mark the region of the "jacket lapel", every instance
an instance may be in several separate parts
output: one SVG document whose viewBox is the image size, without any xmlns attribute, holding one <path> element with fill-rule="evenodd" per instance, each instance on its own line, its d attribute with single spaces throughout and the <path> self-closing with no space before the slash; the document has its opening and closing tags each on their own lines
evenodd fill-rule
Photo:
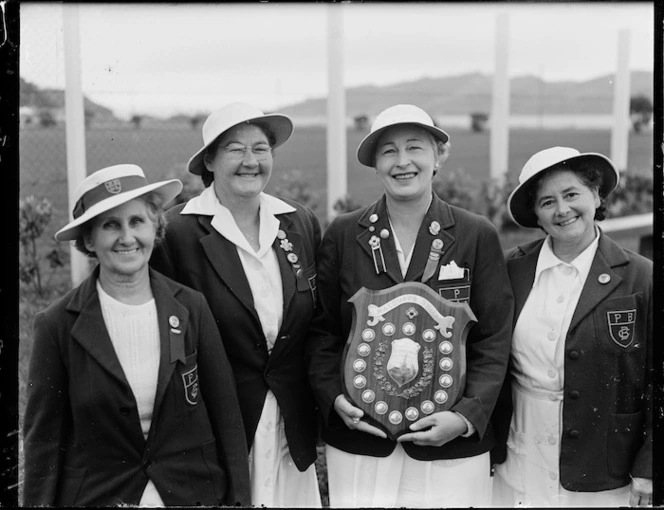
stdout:
<svg viewBox="0 0 664 510">
<path fill-rule="evenodd" d="M 67 306 L 68 311 L 78 312 L 79 315 L 71 330 L 72 337 L 110 374 L 128 389 L 129 385 L 108 333 L 103 317 L 96 287 L 96 283 L 99 275 L 99 265 L 93 272 L 81 285 Z"/>
<path fill-rule="evenodd" d="M 293 298 L 295 290 L 295 277 L 292 265 L 287 259 L 287 254 L 290 253 L 297 255 L 302 270 L 307 269 L 303 266 L 309 261 L 305 261 L 302 251 L 302 239 L 300 234 L 296 231 L 292 229 L 292 222 L 288 214 L 279 215 L 280 225 L 280 229 L 286 234 L 286 238 L 292 244 L 292 251 L 287 251 L 282 248 L 280 238 L 276 239 L 273 245 L 275 251 L 278 259 L 281 276 L 283 293 L 283 317 L 285 318 L 290 304 Z M 282 319 L 282 324 L 286 321 Z"/>
<path fill-rule="evenodd" d="M 597 252 L 594 258 L 569 327 L 570 332 L 581 321 L 620 284 L 623 278 L 612 268 L 629 263 L 628 259 L 620 247 L 600 231 L 600 238 Z M 606 274 L 609 278 L 606 283 L 600 283 L 600 276 Z M 606 277 L 601 279 L 605 282 Z"/>
<path fill-rule="evenodd" d="M 421 279 L 431 251 L 431 246 L 434 239 L 439 239 L 443 241 L 443 253 L 438 263 L 438 267 L 450 257 L 445 255 L 449 253 L 449 249 L 455 241 L 454 235 L 447 230 L 454 226 L 454 219 L 451 213 L 449 206 L 434 193 L 431 204 L 423 220 L 419 230 L 411 259 L 405 279 L 408 281 L 418 281 Z M 437 234 L 432 234 L 430 228 L 433 221 L 437 221 L 440 225 L 440 229 Z M 432 280 L 437 278 L 437 270 L 432 277 Z"/>
<path fill-rule="evenodd" d="M 383 255 L 388 276 L 396 283 L 400 283 L 404 281 L 401 272 L 397 256 L 392 234 L 386 239 L 380 238 L 380 233 L 384 228 L 391 232 L 386 205 L 386 198 L 384 194 L 380 199 L 367 209 L 360 217 L 358 221 L 358 225 L 361 230 L 356 239 L 362 250 L 370 258 L 372 267 L 374 266 L 372 249 L 369 243 L 371 237 L 375 235 L 381 239 L 381 250 Z M 370 221 L 371 215 L 376 215 L 377 219 L 374 223 Z M 374 228 L 373 232 L 368 229 L 373 226 Z"/>
<path fill-rule="evenodd" d="M 178 362 L 185 363 L 185 336 L 188 328 L 189 312 L 186 307 L 179 302 L 163 277 L 157 272 L 150 270 L 151 286 L 155 300 L 157 311 L 160 342 L 160 358 L 157 387 L 153 409 L 153 421 L 158 418 L 160 409 L 165 393 Z M 149 432 L 152 434 L 153 426 Z"/>
<path fill-rule="evenodd" d="M 519 247 L 522 253 L 520 257 L 509 260 L 507 264 L 509 275 L 513 290 L 515 301 L 514 323 L 519 316 L 532 289 L 534 281 L 538 258 L 542 245 L 542 240 L 532 243 L 523 247 Z"/>
<path fill-rule="evenodd" d="M 222 279 L 233 294 L 247 309 L 255 319 L 260 321 L 255 310 L 251 290 L 235 245 L 219 234 L 211 225 L 211 218 L 207 216 L 199 216 L 199 223 L 209 233 L 200 239 L 201 244 L 207 257 L 218 276 Z"/>
</svg>

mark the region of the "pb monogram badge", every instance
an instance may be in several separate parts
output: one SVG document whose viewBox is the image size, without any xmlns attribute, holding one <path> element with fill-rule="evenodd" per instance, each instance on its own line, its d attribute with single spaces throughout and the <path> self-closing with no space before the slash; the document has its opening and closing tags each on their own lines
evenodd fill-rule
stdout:
<svg viewBox="0 0 664 510">
<path fill-rule="evenodd" d="M 615 343 L 621 347 L 626 348 L 630 346 L 634 339 L 634 329 L 636 321 L 636 309 L 630 309 L 632 310 L 611 311 L 607 312 L 607 319 L 610 336 Z"/>
<path fill-rule="evenodd" d="M 185 398 L 189 404 L 194 405 L 198 404 L 198 396 L 199 392 L 197 370 L 197 365 L 190 370 L 182 374 L 182 377 L 184 385 L 185 394 Z"/>
</svg>

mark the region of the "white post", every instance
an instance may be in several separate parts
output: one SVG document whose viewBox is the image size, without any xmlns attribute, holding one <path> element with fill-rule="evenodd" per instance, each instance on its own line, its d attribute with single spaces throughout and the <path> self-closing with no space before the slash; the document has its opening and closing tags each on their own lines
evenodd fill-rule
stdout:
<svg viewBox="0 0 664 510">
<path fill-rule="evenodd" d="M 65 76 L 66 143 L 69 209 L 69 218 L 72 219 L 74 192 L 77 186 L 87 176 L 86 167 L 84 107 L 81 80 L 79 20 L 78 4 L 64 4 L 63 11 L 64 52 Z M 89 273 L 87 258 L 72 246 L 71 251 L 71 275 L 73 288 L 78 286 Z"/>
<path fill-rule="evenodd" d="M 490 117 L 490 178 L 501 178 L 508 170 L 509 124 L 509 111 L 510 87 L 508 73 L 509 18 L 507 13 L 499 13 L 496 19 L 495 46 L 495 67 L 493 80 L 492 101 L 492 109 Z"/>
<path fill-rule="evenodd" d="M 614 84 L 613 97 L 613 123 L 611 137 L 611 158 L 620 172 L 627 168 L 628 156 L 629 126 L 630 77 L 629 66 L 629 47 L 630 37 L 629 30 L 624 29 L 619 31 L 618 36 L 618 52 L 617 67 Z"/>
<path fill-rule="evenodd" d="M 327 216 L 330 221 L 336 214 L 333 208 L 334 203 L 345 196 L 347 191 L 346 138 L 346 117 L 345 94 L 343 79 L 343 31 L 342 6 L 337 4 L 329 4 L 328 9 L 327 21 L 328 71 L 327 129 Z"/>
</svg>

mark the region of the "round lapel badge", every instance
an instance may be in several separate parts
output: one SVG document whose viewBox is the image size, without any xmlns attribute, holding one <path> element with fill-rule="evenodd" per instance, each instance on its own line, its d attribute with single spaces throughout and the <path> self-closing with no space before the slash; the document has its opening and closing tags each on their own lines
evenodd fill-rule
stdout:
<svg viewBox="0 0 664 510">
<path fill-rule="evenodd" d="M 610 282 L 611 278 L 607 273 L 602 273 L 604 274 L 599 275 L 598 280 L 600 284 L 606 284 Z"/>
<path fill-rule="evenodd" d="M 173 315 L 169 317 L 169 323 L 171 327 L 175 328 L 179 326 L 179 318 Z"/>
</svg>

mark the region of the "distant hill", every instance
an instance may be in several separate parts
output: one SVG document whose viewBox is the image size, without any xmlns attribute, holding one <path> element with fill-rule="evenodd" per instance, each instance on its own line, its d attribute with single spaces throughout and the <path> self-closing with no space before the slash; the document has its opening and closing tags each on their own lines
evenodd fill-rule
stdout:
<svg viewBox="0 0 664 510">
<path fill-rule="evenodd" d="M 467 114 L 474 112 L 491 112 L 492 76 L 478 72 L 449 77 L 429 78 L 386 86 L 361 86 L 346 89 L 346 107 L 349 118 L 363 113 L 372 116 L 393 104 L 406 103 L 418 105 L 433 116 Z M 567 114 L 611 114 L 613 106 L 612 74 L 590 80 L 577 82 L 571 81 L 547 82 L 535 76 L 512 77 L 510 84 L 510 113 L 518 115 Z M 280 108 L 280 111 L 294 117 L 316 117 L 326 115 L 326 97 L 307 100 Z M 644 94 L 653 100 L 653 72 L 634 70 L 631 74 L 631 95 Z"/>
<path fill-rule="evenodd" d="M 27 107 L 57 109 L 64 109 L 65 105 L 64 100 L 64 91 L 57 89 L 42 89 L 20 77 L 19 89 L 20 93 L 19 107 Z M 114 120 L 115 116 L 112 110 L 88 99 L 84 96 L 84 110 L 88 113 L 92 113 L 95 119 Z"/>
</svg>

